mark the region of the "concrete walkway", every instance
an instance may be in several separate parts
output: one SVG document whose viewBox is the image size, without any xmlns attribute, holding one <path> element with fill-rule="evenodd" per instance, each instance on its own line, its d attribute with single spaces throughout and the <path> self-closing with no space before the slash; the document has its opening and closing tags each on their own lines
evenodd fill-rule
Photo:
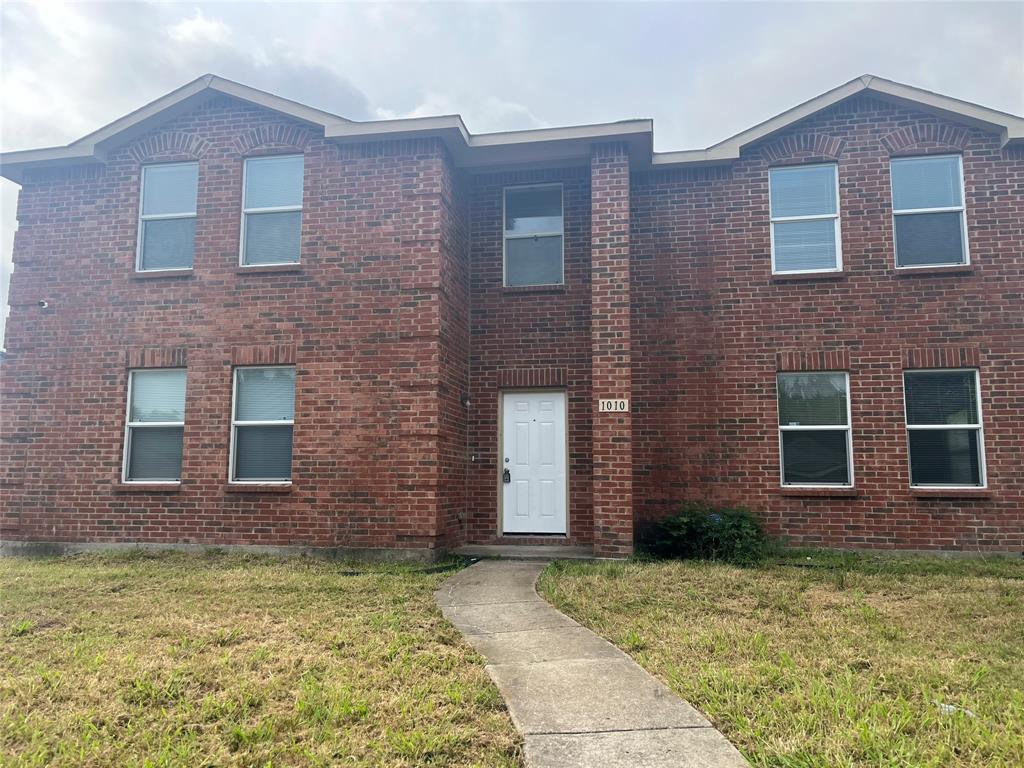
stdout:
<svg viewBox="0 0 1024 768">
<path fill-rule="evenodd" d="M 451 577 L 435 594 L 442 611 L 488 661 L 487 670 L 507 702 L 515 727 L 524 734 L 527 766 L 534 768 L 738 768 L 748 765 L 736 749 L 699 713 L 619 650 L 549 605 L 536 593 L 535 582 L 545 563 L 502 561 L 481 561 Z"/>
</svg>

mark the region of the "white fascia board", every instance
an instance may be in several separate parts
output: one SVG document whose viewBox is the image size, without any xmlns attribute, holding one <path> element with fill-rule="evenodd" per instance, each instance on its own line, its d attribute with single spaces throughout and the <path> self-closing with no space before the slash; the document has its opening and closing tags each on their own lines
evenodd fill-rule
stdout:
<svg viewBox="0 0 1024 768">
<path fill-rule="evenodd" d="M 359 122 L 348 121 L 335 123 L 325 127 L 325 138 L 353 141 L 365 140 L 376 137 L 394 136 L 399 137 L 427 135 L 456 131 L 468 145 L 469 134 L 459 115 L 438 116 Z"/>
<path fill-rule="evenodd" d="M 944 95 L 876 77 L 873 77 L 867 89 L 914 107 L 927 109 L 959 122 L 979 127 L 988 130 L 998 130 L 1001 134 L 1001 146 L 1024 139 L 1024 118 L 1008 113 L 992 109 Z"/>
<path fill-rule="evenodd" d="M 325 138 L 348 142 L 378 140 L 382 138 L 418 138 L 437 136 L 443 140 L 459 165 L 478 167 L 490 164 L 523 163 L 542 161 L 556 162 L 561 158 L 570 159 L 586 155 L 591 142 L 619 139 L 635 144 L 638 137 L 648 149 L 643 161 L 649 162 L 653 123 L 649 119 L 590 125 L 501 132 L 471 135 L 459 115 L 336 124 L 325 128 Z"/>
<path fill-rule="evenodd" d="M 630 120 L 601 124 L 471 135 L 459 115 L 360 122 L 353 121 L 213 75 L 205 75 L 67 146 L 0 154 L 0 175 L 20 183 L 26 167 L 104 162 L 104 149 L 115 146 L 186 110 L 212 91 L 246 101 L 323 129 L 325 137 L 340 141 L 366 141 L 383 138 L 420 138 L 433 135 L 443 139 L 459 165 L 479 167 L 497 163 L 557 162 L 561 159 L 585 157 L 589 143 L 619 138 L 628 143 L 634 168 L 723 164 L 738 159 L 742 149 L 860 92 L 872 92 L 888 100 L 931 111 L 957 121 L 1000 133 L 1002 145 L 1024 141 L 1024 118 L 873 76 L 863 75 L 708 148 L 671 152 L 653 153 L 653 124 L 651 120 Z"/>
<path fill-rule="evenodd" d="M 874 93 L 888 100 L 939 114 L 955 121 L 1000 132 L 1001 146 L 1024 139 L 1024 118 L 870 75 L 864 75 L 816 97 L 736 135 L 705 149 L 655 153 L 651 164 L 656 167 L 727 163 L 738 158 L 743 148 L 757 141 L 763 140 L 813 115 L 861 92 Z"/>
<path fill-rule="evenodd" d="M 213 92 L 222 94 L 257 105 L 320 128 L 349 122 L 344 118 L 253 88 L 209 74 L 196 79 L 115 121 L 65 146 L 4 153 L 0 154 L 0 175 L 16 182 L 21 181 L 25 167 L 100 162 L 105 160 L 104 149 L 124 142 L 187 110 Z"/>
</svg>

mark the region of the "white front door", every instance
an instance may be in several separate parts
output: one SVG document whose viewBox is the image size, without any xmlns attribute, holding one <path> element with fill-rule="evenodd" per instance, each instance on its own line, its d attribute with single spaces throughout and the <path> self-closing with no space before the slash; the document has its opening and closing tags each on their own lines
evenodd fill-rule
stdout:
<svg viewBox="0 0 1024 768">
<path fill-rule="evenodd" d="M 503 443 L 501 456 L 503 533 L 566 534 L 566 398 L 564 392 L 527 392 L 503 393 Z"/>
</svg>

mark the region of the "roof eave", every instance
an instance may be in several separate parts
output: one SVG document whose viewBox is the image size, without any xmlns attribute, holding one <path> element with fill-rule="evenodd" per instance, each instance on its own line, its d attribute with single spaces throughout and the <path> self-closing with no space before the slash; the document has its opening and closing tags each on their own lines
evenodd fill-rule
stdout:
<svg viewBox="0 0 1024 768">
<path fill-rule="evenodd" d="M 0 153 L 0 175 L 18 183 L 22 181 L 25 169 L 32 167 L 44 167 L 63 164 L 79 164 L 105 161 L 105 150 L 130 140 L 151 130 L 159 124 L 187 111 L 213 93 L 223 94 L 279 113 L 317 128 L 346 123 L 347 119 L 208 73 L 198 78 L 95 131 L 65 146 L 13 152 Z"/>
<path fill-rule="evenodd" d="M 329 125 L 325 130 L 325 138 L 346 143 L 392 139 L 409 139 L 435 137 L 442 139 L 458 167 L 478 169 L 501 165 L 525 165 L 543 162 L 574 162 L 588 157 L 591 144 L 619 140 L 629 147 L 631 159 L 636 165 L 649 165 L 652 151 L 653 122 L 648 119 L 623 121 L 610 123 L 471 135 L 459 115 L 443 116 Z"/>
<path fill-rule="evenodd" d="M 261 106 L 323 129 L 326 138 L 341 142 L 438 137 L 446 144 L 457 165 L 473 169 L 491 166 L 584 161 L 592 143 L 620 140 L 627 144 L 633 169 L 684 167 L 730 163 L 739 158 L 742 150 L 858 93 L 870 92 L 891 101 L 925 109 L 954 120 L 999 134 L 1001 146 L 1024 144 L 1024 118 L 866 74 L 705 149 L 654 153 L 652 120 L 631 120 L 601 124 L 471 135 L 459 115 L 362 122 L 355 122 L 213 75 L 205 75 L 67 146 L 0 154 L 0 175 L 20 183 L 26 168 L 104 162 L 104 150 L 151 129 L 155 123 L 186 110 L 213 91 Z"/>
</svg>

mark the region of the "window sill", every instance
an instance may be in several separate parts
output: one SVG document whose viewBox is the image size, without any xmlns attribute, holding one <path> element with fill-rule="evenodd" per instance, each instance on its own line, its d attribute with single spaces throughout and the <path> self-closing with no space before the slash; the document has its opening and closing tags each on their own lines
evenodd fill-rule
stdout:
<svg viewBox="0 0 1024 768">
<path fill-rule="evenodd" d="M 224 486 L 225 493 L 258 493 L 281 494 L 287 494 L 291 493 L 293 487 L 292 483 L 229 483 Z"/>
<path fill-rule="evenodd" d="M 785 486 L 777 488 L 777 492 L 780 496 L 791 497 L 826 498 L 854 498 L 859 496 L 858 489 L 851 487 L 814 487 Z"/>
<path fill-rule="evenodd" d="M 974 274 L 974 269 L 972 265 L 968 264 L 966 265 L 928 266 L 895 268 L 894 272 L 899 277 L 932 276 L 967 275 Z"/>
<path fill-rule="evenodd" d="M 238 274 L 262 274 L 285 273 L 296 273 L 304 271 L 301 263 L 293 264 L 276 264 L 266 265 L 236 266 L 234 271 Z"/>
<path fill-rule="evenodd" d="M 970 499 L 988 499 L 993 497 L 992 490 L 985 488 L 911 488 L 911 495 L 916 498 L 929 499 L 957 498 Z"/>
<path fill-rule="evenodd" d="M 555 285 L 517 286 L 501 286 L 502 293 L 507 294 L 543 294 L 566 293 L 567 291 L 565 284 L 557 284 Z"/>
<path fill-rule="evenodd" d="M 841 281 L 846 279 L 846 273 L 841 272 L 824 272 L 785 274 L 773 274 L 770 280 L 774 283 L 809 282 L 810 281 Z"/>
<path fill-rule="evenodd" d="M 113 489 L 115 493 L 176 493 L 180 491 L 182 486 L 181 482 L 155 483 L 133 482 L 124 482 L 119 479 L 115 481 Z"/>
<path fill-rule="evenodd" d="M 135 280 L 162 279 L 171 278 L 189 278 L 194 276 L 194 271 L 192 268 L 184 269 L 141 271 L 136 271 L 131 274 L 130 279 Z"/>
</svg>

